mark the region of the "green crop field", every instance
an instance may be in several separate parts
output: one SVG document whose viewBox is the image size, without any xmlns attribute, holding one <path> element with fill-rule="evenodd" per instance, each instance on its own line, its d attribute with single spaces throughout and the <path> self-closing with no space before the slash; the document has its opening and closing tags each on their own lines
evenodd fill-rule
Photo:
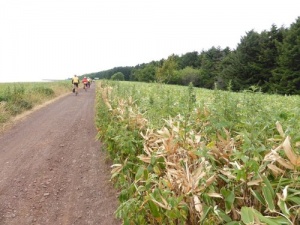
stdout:
<svg viewBox="0 0 300 225">
<path fill-rule="evenodd" d="M 112 180 L 120 191 L 119 198 L 120 204 L 115 214 L 127 224 L 225 224 L 229 225 L 242 224 L 300 224 L 300 135 L 299 131 L 300 97 L 263 94 L 253 87 L 247 91 L 236 93 L 230 91 L 210 90 L 188 87 L 165 85 L 155 83 L 149 84 L 143 83 L 102 81 L 97 84 L 97 120 L 98 138 L 102 140 L 113 163 L 112 170 Z"/>
<path fill-rule="evenodd" d="M 0 83 L 0 125 L 5 123 L 9 121 L 13 117 L 23 112 L 31 109 L 35 106 L 41 104 L 46 101 L 54 98 L 60 95 L 65 93 L 70 92 L 72 86 L 69 81 L 60 81 L 58 82 L 49 82 L 13 83 Z"/>
</svg>

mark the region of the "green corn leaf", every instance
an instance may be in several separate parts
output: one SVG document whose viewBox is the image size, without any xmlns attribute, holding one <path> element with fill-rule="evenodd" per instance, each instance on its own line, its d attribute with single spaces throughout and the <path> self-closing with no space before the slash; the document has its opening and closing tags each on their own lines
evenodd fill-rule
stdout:
<svg viewBox="0 0 300 225">
<path fill-rule="evenodd" d="M 262 188 L 263 195 L 270 211 L 272 212 L 276 211 L 275 210 L 274 200 L 273 200 L 275 196 L 275 194 L 270 182 L 269 181 L 266 177 L 263 177 L 264 182 L 264 186 Z"/>
<path fill-rule="evenodd" d="M 151 212 L 152 215 L 156 218 L 160 217 L 160 215 L 158 207 L 155 203 L 150 200 L 148 202 L 149 208 Z"/>
<path fill-rule="evenodd" d="M 286 218 L 282 217 L 267 217 L 262 215 L 261 213 L 254 209 L 249 207 L 242 207 L 241 212 L 241 217 L 242 221 L 246 224 L 254 224 L 258 219 L 260 223 L 261 222 L 265 223 L 269 225 L 292 225 Z"/>
<path fill-rule="evenodd" d="M 264 199 L 261 194 L 257 191 L 250 189 L 250 190 L 252 194 L 261 204 L 265 206 L 266 204 L 265 200 Z"/>
<path fill-rule="evenodd" d="M 235 196 L 234 191 L 226 190 L 227 189 L 222 189 L 221 192 L 224 197 L 225 201 L 225 206 L 227 215 L 229 212 L 230 214 L 231 209 L 235 199 Z"/>
<path fill-rule="evenodd" d="M 143 175 L 145 180 L 148 180 L 149 174 L 148 170 L 146 169 L 145 168 L 144 173 Z"/>
<path fill-rule="evenodd" d="M 267 203 L 268 207 L 271 212 L 274 212 L 275 211 L 275 207 L 273 199 L 274 199 L 270 190 L 267 186 L 266 186 L 262 187 L 262 189 L 263 195 Z"/>
<path fill-rule="evenodd" d="M 271 184 L 267 177 L 263 176 L 262 179 L 263 177 L 264 184 L 268 189 L 269 190 L 272 197 L 275 197 L 275 193 Z"/>
<path fill-rule="evenodd" d="M 231 221 L 231 222 L 224 224 L 227 225 L 240 225 L 241 223 L 237 221 Z"/>
<path fill-rule="evenodd" d="M 151 197 L 155 199 L 159 198 L 161 192 L 160 191 L 158 188 L 156 188 L 154 189 L 152 194 L 150 194 Z"/>
<path fill-rule="evenodd" d="M 135 180 L 136 182 L 141 178 L 144 173 L 145 168 L 142 166 L 140 166 L 137 171 L 135 175 Z"/>
<path fill-rule="evenodd" d="M 280 208 L 282 213 L 287 216 L 289 217 L 290 215 L 289 209 L 288 209 L 286 204 L 284 200 L 280 199 L 279 199 L 278 203 L 277 203 L 279 207 Z"/>
<path fill-rule="evenodd" d="M 212 209 L 211 205 L 210 207 L 207 207 L 205 204 L 203 207 L 203 215 L 201 217 L 201 222 L 203 222 L 206 218 L 207 220 L 207 216 L 208 214 Z"/>
<path fill-rule="evenodd" d="M 300 191 L 296 189 L 290 188 L 289 186 L 289 190 L 288 188 L 289 192 L 294 193 L 291 195 L 300 195 Z M 300 180 L 299 179 L 299 181 L 300 181 Z"/>
<path fill-rule="evenodd" d="M 269 225 L 292 225 L 288 220 L 283 217 L 266 217 L 262 215 L 257 211 L 255 209 L 256 214 L 258 217 L 261 223 L 262 222 L 263 222 Z"/>
<path fill-rule="evenodd" d="M 241 220 L 246 224 L 253 224 L 254 222 L 254 214 L 252 209 L 248 207 L 242 207 L 241 212 Z"/>
<path fill-rule="evenodd" d="M 173 220 L 178 218 L 180 215 L 180 213 L 178 209 L 171 209 L 173 210 L 169 210 L 166 212 L 166 216 L 171 219 Z"/>
<path fill-rule="evenodd" d="M 281 217 L 274 217 L 270 219 L 274 222 L 276 222 L 276 225 L 278 224 L 283 225 L 295 225 L 293 224 L 289 221 L 289 220 L 284 217 L 280 216 Z"/>
<path fill-rule="evenodd" d="M 120 202 L 124 202 L 127 201 L 129 196 L 128 191 L 129 190 L 125 189 L 120 192 L 119 197 L 118 197 Z"/>
<path fill-rule="evenodd" d="M 123 223 L 125 224 L 123 225 L 130 225 L 130 219 L 125 218 Z"/>
<path fill-rule="evenodd" d="M 153 168 L 153 171 L 158 175 L 162 174 L 161 173 L 161 172 L 158 166 L 155 165 Z"/>
<path fill-rule="evenodd" d="M 153 155 L 151 155 L 151 165 L 154 165 L 156 162 L 157 158 Z"/>
<path fill-rule="evenodd" d="M 227 222 L 231 222 L 232 220 L 223 210 L 217 209 L 219 210 L 215 210 L 215 212 L 223 221 Z"/>
<path fill-rule="evenodd" d="M 296 196 L 292 197 L 287 197 L 287 201 L 291 201 L 297 204 L 298 205 L 300 205 L 300 198 L 298 197 L 294 197 Z"/>
<path fill-rule="evenodd" d="M 275 207 L 273 199 L 274 199 L 270 190 L 267 186 L 266 186 L 262 187 L 262 189 L 263 195 L 270 211 L 273 212 L 275 211 Z"/>
</svg>

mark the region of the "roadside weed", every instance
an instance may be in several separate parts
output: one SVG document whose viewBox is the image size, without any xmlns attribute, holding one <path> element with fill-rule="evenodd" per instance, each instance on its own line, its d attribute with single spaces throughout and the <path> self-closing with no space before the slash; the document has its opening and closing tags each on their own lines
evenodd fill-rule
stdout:
<svg viewBox="0 0 300 225">
<path fill-rule="evenodd" d="M 53 98 L 69 91 L 70 89 L 70 81 L 60 81 L 62 82 L 37 83 L 0 83 L 0 124 L 4 124 L 4 123 L 9 121 L 12 117 L 17 115 L 25 111 L 29 110 L 35 106 Z"/>
</svg>

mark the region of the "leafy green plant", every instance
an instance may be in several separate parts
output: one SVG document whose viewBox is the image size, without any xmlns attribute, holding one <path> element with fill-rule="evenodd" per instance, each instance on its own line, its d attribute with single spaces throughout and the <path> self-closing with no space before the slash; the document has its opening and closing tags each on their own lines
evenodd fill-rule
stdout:
<svg viewBox="0 0 300 225">
<path fill-rule="evenodd" d="M 271 224 L 296 224 L 300 222 L 299 214 L 300 196 L 299 175 L 300 167 L 299 136 L 296 132 L 300 123 L 294 119 L 300 109 L 295 103 L 299 101 L 299 97 L 275 96 L 264 95 L 252 87 L 249 92 L 235 93 L 216 90 L 212 91 L 191 87 L 187 88 L 157 84 L 133 84 L 129 82 L 108 82 L 101 85 L 98 97 L 98 115 L 97 126 L 99 130 L 99 137 L 103 140 L 114 163 L 112 170 L 112 177 L 120 191 L 120 206 L 115 214 L 127 224 L 207 224 L 225 224 L 229 225 L 262 223 Z"/>
</svg>

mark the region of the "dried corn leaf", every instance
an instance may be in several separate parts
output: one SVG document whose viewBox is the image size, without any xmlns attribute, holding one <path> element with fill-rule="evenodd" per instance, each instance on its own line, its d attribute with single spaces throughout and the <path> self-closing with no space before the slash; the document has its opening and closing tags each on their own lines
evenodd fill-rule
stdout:
<svg viewBox="0 0 300 225">
<path fill-rule="evenodd" d="M 138 156 L 137 157 L 142 161 L 150 164 L 151 162 L 151 157 L 142 155 Z"/>
<path fill-rule="evenodd" d="M 280 157 L 277 159 L 277 162 L 282 166 L 288 169 L 293 170 L 294 168 L 294 166 L 289 162 L 291 161 L 288 161 Z"/>
<path fill-rule="evenodd" d="M 166 209 L 167 210 L 171 210 L 171 208 L 169 206 L 159 202 L 150 195 L 151 197 L 151 201 L 152 201 L 156 204 L 162 208 Z"/>
<path fill-rule="evenodd" d="M 217 193 L 207 193 L 208 196 L 215 198 L 219 198 L 223 199 L 223 196 L 221 194 Z"/>
<path fill-rule="evenodd" d="M 284 170 L 281 169 L 276 166 L 277 165 L 272 164 L 268 164 L 267 167 L 272 171 L 275 176 L 277 176 L 284 173 Z"/>
<path fill-rule="evenodd" d="M 284 138 L 285 136 L 283 129 L 280 123 L 277 121 L 276 124 L 277 131 L 279 132 L 280 136 Z"/>
<path fill-rule="evenodd" d="M 123 165 L 121 164 L 114 164 L 110 166 L 112 167 L 110 168 L 117 167 L 121 167 Z"/>
<path fill-rule="evenodd" d="M 196 144 L 200 143 L 201 139 L 201 135 L 195 135 L 194 137 L 195 141 L 194 139 L 195 143 L 198 143 Z"/>
<path fill-rule="evenodd" d="M 162 136 L 164 137 L 168 137 L 172 135 L 170 134 L 169 130 L 165 127 L 160 130 L 157 130 L 157 133 Z"/>
<path fill-rule="evenodd" d="M 261 179 L 256 179 L 258 180 L 254 180 L 247 182 L 248 187 L 249 186 L 256 186 L 254 185 L 259 186 L 263 180 Z"/>
<path fill-rule="evenodd" d="M 278 157 L 279 159 L 280 157 L 276 150 L 272 150 L 267 154 L 266 154 L 263 161 L 270 161 L 272 162 L 277 161 Z"/>
<path fill-rule="evenodd" d="M 229 171 L 220 170 L 221 173 L 231 179 L 236 179 L 236 176 L 232 175 L 233 174 Z"/>
<path fill-rule="evenodd" d="M 185 161 L 185 165 L 186 177 L 187 181 L 190 181 L 190 172 L 187 164 Z"/>
<path fill-rule="evenodd" d="M 164 198 L 161 196 L 160 196 L 164 204 L 164 205 L 168 205 L 168 203 L 165 198 Z"/>
<path fill-rule="evenodd" d="M 177 168 L 179 167 L 179 165 L 175 163 L 168 161 L 166 163 L 167 166 L 171 166 Z"/>
<path fill-rule="evenodd" d="M 215 180 L 216 179 L 216 175 L 211 176 L 210 178 L 208 178 L 206 182 L 206 186 L 210 186 Z"/>
<path fill-rule="evenodd" d="M 123 168 L 123 165 L 121 164 L 114 164 L 110 167 L 112 168 L 111 173 L 112 174 L 116 174 L 120 172 Z"/>
<path fill-rule="evenodd" d="M 230 162 L 231 165 L 236 166 L 237 169 L 240 170 L 241 170 L 241 165 L 238 165 L 240 164 L 236 161 L 232 162 Z"/>
<path fill-rule="evenodd" d="M 195 183 L 198 183 L 200 179 L 204 177 L 206 174 L 203 170 L 203 169 L 202 167 L 198 167 L 197 169 L 193 171 L 192 175 L 193 179 L 197 182 Z"/>
<path fill-rule="evenodd" d="M 192 158 L 192 160 L 196 160 L 198 157 L 195 153 L 194 151 L 189 151 L 187 152 L 190 158 Z"/>
<path fill-rule="evenodd" d="M 286 155 L 292 164 L 297 167 L 300 166 L 300 156 L 294 153 L 291 146 L 290 142 L 290 138 L 288 135 L 282 145 L 282 146 L 284 150 Z"/>
<path fill-rule="evenodd" d="M 196 211 L 199 213 L 202 213 L 202 208 L 203 208 L 201 203 L 198 197 L 199 196 L 194 195 L 193 197 Z"/>
<path fill-rule="evenodd" d="M 283 140 L 280 138 L 281 139 L 277 138 L 270 138 L 266 140 L 269 140 L 267 141 L 274 142 L 278 142 Z"/>
</svg>

